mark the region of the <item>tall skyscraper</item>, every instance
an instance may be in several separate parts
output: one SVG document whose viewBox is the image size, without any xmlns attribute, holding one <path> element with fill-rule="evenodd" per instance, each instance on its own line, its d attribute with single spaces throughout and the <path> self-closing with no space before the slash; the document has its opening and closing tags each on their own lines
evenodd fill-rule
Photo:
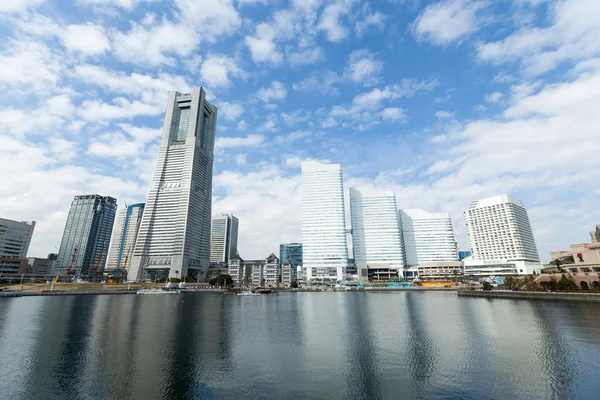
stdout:
<svg viewBox="0 0 600 400">
<path fill-rule="evenodd" d="M 238 232 L 239 222 L 238 218 L 232 215 L 226 214 L 219 214 L 212 217 L 211 242 L 210 263 L 226 263 L 228 264 L 232 256 L 237 253 Z"/>
<path fill-rule="evenodd" d="M 195 275 L 200 279 L 205 279 L 210 260 L 210 242 L 213 156 L 217 114 L 217 107 L 207 102 L 205 90 L 196 87 L 189 95 L 176 92 L 169 92 L 162 138 L 159 146 L 156 166 L 150 187 L 131 264 L 128 269 L 128 280 L 140 280 L 146 271 L 156 275 L 168 275 L 173 278 Z"/>
<path fill-rule="evenodd" d="M 109 254 L 106 266 L 106 270 L 112 271 L 124 269 L 126 270 L 130 263 L 142 218 L 145 205 L 144 203 L 140 203 L 127 206 L 119 211 L 112 236 Z"/>
<path fill-rule="evenodd" d="M 303 258 L 302 256 L 303 252 L 301 243 L 291 243 L 287 244 L 280 244 L 280 269 L 285 264 L 290 264 L 294 270 L 299 266 L 303 264 Z"/>
<path fill-rule="evenodd" d="M 421 266 L 429 263 L 452 262 L 459 261 L 457 243 L 454 234 L 450 214 L 448 213 L 432 213 L 419 209 L 403 209 L 399 211 L 406 258 L 406 263 L 408 267 Z"/>
<path fill-rule="evenodd" d="M 26 258 L 28 250 L 35 226 L 35 221 L 29 222 L 21 222 L 0 218 L 0 273 L 24 273 L 28 263 Z"/>
<path fill-rule="evenodd" d="M 330 279 L 340 281 L 346 279 L 346 269 L 348 265 L 348 255 L 346 237 L 342 168 L 340 164 L 323 164 L 316 161 L 303 161 L 302 166 L 301 188 L 302 192 L 302 224 L 303 266 L 306 270 L 306 279 Z"/>
<path fill-rule="evenodd" d="M 352 229 L 352 237 L 354 262 L 358 269 L 379 266 L 377 267 L 394 266 L 401 269 L 404 265 L 404 258 L 401 233 L 395 193 L 394 191 L 378 191 L 363 189 L 349 188 Z"/>
<path fill-rule="evenodd" d="M 540 261 L 527 212 L 521 200 L 514 199 L 509 194 L 500 195 L 473 202 L 465 213 L 465 217 L 469 240 L 474 260 L 518 260 L 534 262 Z"/>
<path fill-rule="evenodd" d="M 64 273 L 72 261 L 72 255 L 76 255 L 71 269 L 73 274 L 90 275 L 97 269 L 98 273 L 102 273 L 106 262 L 109 245 L 117 208 L 117 202 L 115 198 L 96 195 L 76 195 L 70 208 L 55 267 L 56 273 Z"/>
</svg>

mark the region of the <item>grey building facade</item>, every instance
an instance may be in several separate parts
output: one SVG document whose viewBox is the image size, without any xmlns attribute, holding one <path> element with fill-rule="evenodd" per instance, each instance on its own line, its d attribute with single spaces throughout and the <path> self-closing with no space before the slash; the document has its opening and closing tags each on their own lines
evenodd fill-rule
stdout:
<svg viewBox="0 0 600 400">
<path fill-rule="evenodd" d="M 29 247 L 35 226 L 35 221 L 30 222 L 9 220 L 9 219 L 0 218 L 0 273 L 24 273 L 27 265 L 26 257 Z"/>
<path fill-rule="evenodd" d="M 102 273 L 106 262 L 110 240 L 117 209 L 117 200 L 113 197 L 97 195 L 76 195 L 70 208 L 57 259 L 55 265 L 55 272 L 61 274 L 65 273 L 70 265 L 73 274 L 90 275 L 97 269 L 98 273 Z"/>
<path fill-rule="evenodd" d="M 225 214 L 219 214 L 212 217 L 211 238 L 211 244 L 210 263 L 224 263 L 228 264 L 232 256 L 237 253 L 239 219 L 233 215 Z"/>
<path fill-rule="evenodd" d="M 144 278 L 146 272 L 150 275 L 167 275 L 173 278 L 191 276 L 200 280 L 206 280 L 210 259 L 211 214 L 213 158 L 217 113 L 217 107 L 207 102 L 205 91 L 201 88 L 194 88 L 191 94 L 183 94 L 173 91 L 169 92 L 162 137 L 158 151 L 157 161 L 150 187 L 131 263 L 128 269 L 128 281 L 137 281 Z"/>
</svg>

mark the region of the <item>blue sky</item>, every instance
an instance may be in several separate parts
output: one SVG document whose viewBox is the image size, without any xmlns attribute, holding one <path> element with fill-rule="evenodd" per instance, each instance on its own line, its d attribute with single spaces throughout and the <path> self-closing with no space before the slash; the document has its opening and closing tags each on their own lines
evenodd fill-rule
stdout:
<svg viewBox="0 0 600 400">
<path fill-rule="evenodd" d="M 213 186 L 213 212 L 232 212 L 240 218 L 240 252 L 243 258 L 261 258 L 278 250 L 279 243 L 300 240 L 299 164 L 309 158 L 342 163 L 346 185 L 396 190 L 399 207 L 451 212 L 461 248 L 467 248 L 462 212 L 474 200 L 507 192 L 523 200 L 528 208 L 540 254 L 547 261 L 549 251 L 590 240 L 588 233 L 600 220 L 598 173 L 600 165 L 600 22 L 600 2 L 593 0 L 447 0 L 443 1 L 393 0 L 364 2 L 352 0 L 76 0 L 3 0 L 0 6 L 0 130 L 1 159 L 0 216 L 38 222 L 29 253 L 42 257 L 59 245 L 72 196 L 91 192 L 117 197 L 121 205 L 145 200 L 153 167 L 168 90 L 188 91 L 191 87 L 203 86 L 219 110 Z"/>
</svg>

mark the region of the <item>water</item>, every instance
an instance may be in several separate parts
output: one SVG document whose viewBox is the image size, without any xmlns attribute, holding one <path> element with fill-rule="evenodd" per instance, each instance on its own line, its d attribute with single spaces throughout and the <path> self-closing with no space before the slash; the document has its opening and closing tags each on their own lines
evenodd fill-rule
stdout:
<svg viewBox="0 0 600 400">
<path fill-rule="evenodd" d="M 459 298 L 454 293 L 387 293 L 286 293 L 256 297 L 227 296 L 213 293 L 154 296 L 80 296 L 5 298 L 0 300 L 0 399 L 411 399 L 600 399 L 600 304 L 521 301 Z"/>
</svg>

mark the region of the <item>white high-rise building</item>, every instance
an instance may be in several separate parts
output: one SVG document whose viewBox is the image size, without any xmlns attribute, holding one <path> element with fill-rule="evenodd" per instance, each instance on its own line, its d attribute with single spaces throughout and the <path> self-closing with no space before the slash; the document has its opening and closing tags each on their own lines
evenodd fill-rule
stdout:
<svg viewBox="0 0 600 400">
<path fill-rule="evenodd" d="M 432 213 L 419 209 L 403 209 L 398 212 L 400 216 L 406 261 L 406 266 L 411 267 L 420 266 L 432 263 L 453 262 L 459 262 L 458 250 L 449 213 Z"/>
<path fill-rule="evenodd" d="M 303 161 L 302 166 L 302 233 L 303 255 L 303 267 L 306 271 L 306 279 L 330 279 L 340 281 L 346 279 L 346 269 L 348 265 L 348 254 L 346 236 L 342 168 L 340 164 L 323 164 L 316 161 Z"/>
<path fill-rule="evenodd" d="M 173 278 L 193 275 L 205 280 L 210 261 L 210 244 L 213 155 L 217 114 L 217 108 L 206 101 L 206 92 L 201 88 L 196 88 L 189 94 L 169 92 L 162 139 L 159 146 L 157 161 L 138 235 L 131 264 L 128 270 L 128 280 L 140 280 L 146 272 L 150 275 L 168 275 Z"/>
<path fill-rule="evenodd" d="M 541 267 L 533 233 L 527 212 L 521 200 L 514 199 L 509 194 L 500 195 L 473 202 L 465 214 L 466 225 L 472 253 L 472 257 L 464 260 L 464 274 L 475 276 L 498 275 L 520 275 L 538 272 Z"/>
<path fill-rule="evenodd" d="M 112 235 L 111 243 L 105 270 L 111 271 L 124 269 L 126 271 L 132 258 L 134 248 L 143 214 L 145 203 L 141 203 L 128 206 L 119 211 Z"/>
<path fill-rule="evenodd" d="M 233 255 L 237 253 L 238 231 L 239 221 L 237 217 L 227 214 L 219 214 L 212 217 L 211 244 L 210 263 L 228 263 Z"/>
<path fill-rule="evenodd" d="M 401 233 L 395 193 L 394 191 L 379 191 L 349 188 L 350 200 L 354 262 L 358 269 L 370 266 L 394 266 L 401 269 L 404 265 L 404 258 Z"/>
</svg>

